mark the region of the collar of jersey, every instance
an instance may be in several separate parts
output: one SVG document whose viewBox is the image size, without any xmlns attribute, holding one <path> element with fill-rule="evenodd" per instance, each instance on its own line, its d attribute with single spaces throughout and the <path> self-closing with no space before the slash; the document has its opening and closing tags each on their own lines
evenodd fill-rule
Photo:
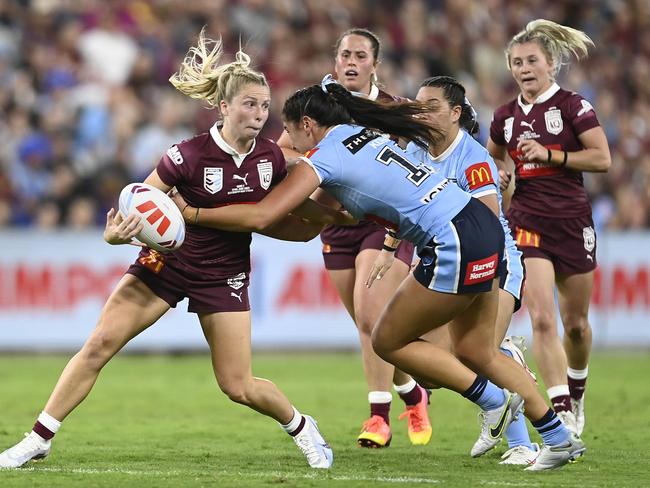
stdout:
<svg viewBox="0 0 650 488">
<path fill-rule="evenodd" d="M 427 154 L 432 161 L 437 162 L 443 161 L 445 159 L 453 152 L 460 143 L 464 136 L 465 131 L 459 128 L 458 134 L 452 142 L 447 149 L 445 149 L 440 155 L 433 157 L 427 150 Z"/>
<path fill-rule="evenodd" d="M 533 105 L 543 103 L 550 99 L 560 88 L 557 83 L 553 83 L 547 90 L 537 97 L 537 98 L 534 102 L 530 104 L 524 103 L 521 93 L 518 97 L 518 103 L 519 105 L 526 115 L 529 113 L 533 106 Z"/>
<path fill-rule="evenodd" d="M 210 129 L 210 133 L 214 141 L 221 149 L 232 157 L 235 164 L 238 168 L 240 168 L 244 160 L 248 155 L 252 153 L 255 148 L 256 143 L 256 139 L 253 140 L 253 144 L 248 152 L 243 154 L 238 153 L 235 149 L 226 142 L 221 135 L 219 129 L 223 124 L 220 122 L 216 122 Z"/>
</svg>

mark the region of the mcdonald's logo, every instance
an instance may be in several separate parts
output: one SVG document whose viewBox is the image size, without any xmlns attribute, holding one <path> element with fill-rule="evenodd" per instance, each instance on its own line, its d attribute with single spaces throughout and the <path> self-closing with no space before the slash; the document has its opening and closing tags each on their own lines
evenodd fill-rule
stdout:
<svg viewBox="0 0 650 488">
<path fill-rule="evenodd" d="M 486 162 L 480 162 L 470 166 L 464 171 L 467 179 L 470 191 L 472 191 L 490 184 L 495 184 L 489 164 Z"/>
<path fill-rule="evenodd" d="M 534 247 L 536 248 L 540 246 L 541 238 L 540 234 L 533 231 L 527 230 L 517 226 L 515 234 L 515 239 L 518 246 L 523 247 Z"/>
</svg>

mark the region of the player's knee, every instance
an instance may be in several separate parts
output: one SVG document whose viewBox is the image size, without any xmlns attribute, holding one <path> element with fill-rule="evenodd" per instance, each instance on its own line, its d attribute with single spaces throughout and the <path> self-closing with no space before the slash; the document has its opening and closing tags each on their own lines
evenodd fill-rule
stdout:
<svg viewBox="0 0 650 488">
<path fill-rule="evenodd" d="M 382 328 L 378 327 L 372 331 L 371 336 L 371 340 L 373 349 L 378 356 L 386 361 L 390 362 L 390 358 L 392 353 L 395 349 L 386 333 L 384 332 Z"/>
<path fill-rule="evenodd" d="M 250 397 L 250 388 L 248 382 L 235 380 L 223 379 L 218 380 L 219 387 L 224 394 L 233 402 L 247 406 L 251 404 Z"/>
<path fill-rule="evenodd" d="M 490 364 L 494 357 L 493 351 L 486 348 L 476 347 L 476 345 L 466 345 L 460 344 L 454 346 L 454 354 L 463 364 L 474 371 L 483 372 L 487 365 Z"/>
<path fill-rule="evenodd" d="M 376 321 L 375 319 L 370 317 L 362 312 L 360 312 L 355 314 L 355 322 L 360 334 L 370 337 L 373 331 Z"/>
<path fill-rule="evenodd" d="M 95 370 L 99 371 L 110 359 L 116 352 L 115 342 L 109 335 L 102 333 L 94 333 L 84 345 L 78 355 L 78 357 L 84 364 L 84 368 L 91 370 Z"/>
<path fill-rule="evenodd" d="M 547 311 L 536 311 L 531 313 L 531 322 L 534 334 L 542 334 L 546 335 L 553 334 L 553 335 L 557 334 L 557 325 L 554 313 Z"/>
<path fill-rule="evenodd" d="M 580 314 L 566 314 L 562 316 L 565 333 L 571 340 L 582 340 L 585 336 L 589 327 L 588 318 Z"/>
</svg>

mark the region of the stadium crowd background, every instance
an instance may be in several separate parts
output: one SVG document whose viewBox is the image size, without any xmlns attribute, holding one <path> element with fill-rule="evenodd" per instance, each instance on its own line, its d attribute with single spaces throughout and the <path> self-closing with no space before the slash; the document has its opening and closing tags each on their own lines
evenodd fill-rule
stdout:
<svg viewBox="0 0 650 488">
<path fill-rule="evenodd" d="M 422 79 L 435 74 L 451 74 L 462 80 L 481 119 L 480 141 L 485 142 L 493 109 L 517 94 L 502 52 L 509 38 L 533 18 L 547 18 L 585 31 L 597 44 L 586 61 L 571 64 L 558 81 L 565 88 L 576 90 L 593 103 L 609 140 L 613 163 L 608 175 L 587 174 L 585 179 L 594 207 L 594 219 L 598 229 L 644 229 L 650 226 L 650 5 L 647 0 L 580 0 L 576 1 L 490 0 L 241 0 L 237 1 L 215 0 L 0 0 L 0 217 L 0 228 L 22 227 L 86 229 L 104 225 L 106 210 L 115 205 L 120 189 L 129 182 L 143 180 L 169 145 L 209 128 L 217 115 L 176 93 L 167 81 L 204 24 L 210 37 L 223 36 L 229 59 L 241 40 L 255 67 L 265 71 L 272 88 L 272 113 L 264 134 L 276 140 L 283 127 L 278 115 L 284 100 L 296 89 L 316 82 L 333 68 L 333 46 L 340 33 L 353 26 L 370 28 L 382 38 L 383 54 L 379 70 L 379 80 L 390 93 L 413 97 Z"/>
</svg>

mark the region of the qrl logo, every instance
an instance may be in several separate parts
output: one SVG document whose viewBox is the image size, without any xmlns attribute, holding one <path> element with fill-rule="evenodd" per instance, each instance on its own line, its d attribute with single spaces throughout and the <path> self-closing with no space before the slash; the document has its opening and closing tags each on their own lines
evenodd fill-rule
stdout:
<svg viewBox="0 0 650 488">
<path fill-rule="evenodd" d="M 153 226 L 158 220 L 162 220 L 159 224 L 156 229 L 157 233 L 162 237 L 165 233 L 171 224 L 171 220 L 164 215 L 164 214 L 153 201 L 150 200 L 136 206 L 136 208 L 140 213 L 145 214 L 150 211 L 154 210 L 151 214 L 147 216 L 146 220 Z"/>
<path fill-rule="evenodd" d="M 465 170 L 465 174 L 469 185 L 469 190 L 474 190 L 490 184 L 494 184 L 494 182 L 490 168 L 487 162 L 481 162 L 472 165 Z"/>
</svg>

